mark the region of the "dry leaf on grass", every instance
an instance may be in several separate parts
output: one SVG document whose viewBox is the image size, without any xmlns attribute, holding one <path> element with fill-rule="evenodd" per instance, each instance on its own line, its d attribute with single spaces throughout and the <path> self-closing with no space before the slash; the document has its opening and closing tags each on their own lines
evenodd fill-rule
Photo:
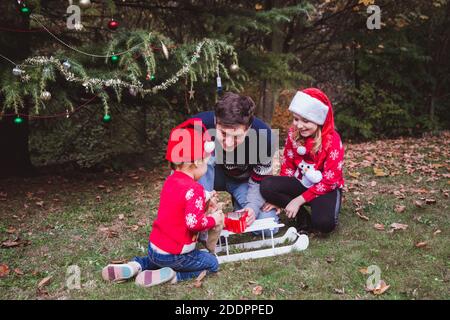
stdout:
<svg viewBox="0 0 450 320">
<path fill-rule="evenodd" d="M 118 218 L 119 220 L 123 220 L 125 216 L 123 215 L 125 214 L 119 214 Z"/>
<path fill-rule="evenodd" d="M 423 202 L 419 200 L 416 200 L 414 203 L 416 207 L 423 208 L 424 206 Z"/>
<path fill-rule="evenodd" d="M 4 277 L 8 275 L 10 271 L 9 267 L 5 264 L 0 264 L 0 278 Z"/>
<path fill-rule="evenodd" d="M 390 285 L 387 285 L 384 280 L 380 280 L 380 281 L 377 286 L 371 289 L 366 287 L 366 291 L 371 292 L 375 295 L 380 295 L 387 291 L 389 289 Z"/>
<path fill-rule="evenodd" d="M 366 221 L 369 221 L 369 218 L 363 214 L 358 212 L 357 210 L 356 213 L 361 219 L 362 219 Z"/>
<path fill-rule="evenodd" d="M 15 247 L 20 245 L 20 242 L 16 240 L 8 240 L 4 242 L 3 241 L 2 246 L 6 248 L 10 248 Z"/>
<path fill-rule="evenodd" d="M 435 236 L 441 233 L 442 231 L 439 229 L 437 230 L 432 234 Z"/>
<path fill-rule="evenodd" d="M 376 223 L 378 224 L 374 224 L 374 228 L 380 231 L 384 231 L 385 229 L 385 228 L 384 224 L 380 224 Z"/>
<path fill-rule="evenodd" d="M 430 199 L 426 199 L 425 202 L 427 204 L 436 204 L 436 200 L 431 198 Z"/>
<path fill-rule="evenodd" d="M 45 286 L 46 286 L 51 282 L 52 276 L 47 276 L 49 277 L 46 277 L 40 281 L 38 285 L 38 289 L 40 289 L 44 287 Z"/>
<path fill-rule="evenodd" d="M 257 286 L 256 286 L 252 289 L 252 293 L 255 295 L 261 295 L 263 291 L 263 287 L 259 285 Z"/>
<path fill-rule="evenodd" d="M 345 294 L 345 289 L 344 288 L 340 289 L 334 288 L 334 292 L 337 294 Z"/>
<path fill-rule="evenodd" d="M 363 274 L 368 274 L 368 268 L 360 268 L 358 271 Z"/>
<path fill-rule="evenodd" d="M 400 213 L 404 212 L 406 208 L 406 206 L 402 205 L 396 205 L 394 209 L 395 212 Z"/>
<path fill-rule="evenodd" d="M 424 242 L 420 242 L 415 244 L 415 247 L 418 248 L 426 247 L 427 246 L 427 242 L 425 240 Z"/>
<path fill-rule="evenodd" d="M 24 274 L 19 268 L 15 268 L 13 271 L 18 275 L 24 275 Z"/>
<path fill-rule="evenodd" d="M 398 223 L 393 223 L 389 226 L 391 227 L 393 231 L 400 230 L 406 230 L 408 226 L 409 225 Z"/>
</svg>

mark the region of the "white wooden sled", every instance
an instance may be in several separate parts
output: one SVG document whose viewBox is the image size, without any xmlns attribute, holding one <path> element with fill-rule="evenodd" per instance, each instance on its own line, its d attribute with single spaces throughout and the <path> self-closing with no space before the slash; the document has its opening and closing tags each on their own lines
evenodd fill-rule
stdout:
<svg viewBox="0 0 450 320">
<path fill-rule="evenodd" d="M 216 254 L 225 252 L 225 255 L 217 255 L 219 263 L 223 263 L 244 260 L 261 258 L 285 254 L 294 251 L 301 251 L 306 249 L 309 244 L 309 239 L 307 235 L 299 235 L 294 227 L 290 227 L 284 235 L 280 237 L 274 238 L 273 231 L 276 228 L 280 228 L 284 226 L 284 224 L 275 223 L 274 218 L 258 219 L 250 226 L 245 229 L 244 233 L 257 231 L 270 230 L 271 236 L 269 239 L 265 239 L 263 232 L 262 235 L 262 240 L 228 245 L 228 238 L 235 233 L 224 230 L 221 233 L 225 240 L 224 244 L 219 238 L 219 243 L 216 249 Z M 237 249 L 238 250 L 259 249 L 255 250 L 239 253 L 229 253 Z M 275 246 L 281 244 L 286 244 L 283 246 L 277 247 Z M 260 249 L 264 247 L 270 247 L 265 249 Z"/>
</svg>

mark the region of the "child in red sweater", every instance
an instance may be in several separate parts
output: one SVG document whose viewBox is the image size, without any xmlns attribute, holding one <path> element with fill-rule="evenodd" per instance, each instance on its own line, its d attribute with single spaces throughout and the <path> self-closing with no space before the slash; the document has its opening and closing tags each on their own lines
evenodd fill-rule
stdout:
<svg viewBox="0 0 450 320">
<path fill-rule="evenodd" d="M 210 141 L 210 137 L 205 127 L 200 119 L 193 118 L 184 122 L 172 130 L 168 144 L 166 159 L 170 162 L 173 172 L 164 183 L 160 196 L 160 203 L 157 216 L 153 224 L 149 239 L 148 256 L 135 258 L 126 264 L 112 264 L 105 267 L 102 272 L 103 279 L 110 281 L 119 281 L 136 276 L 136 284 L 146 287 L 170 281 L 172 283 L 197 277 L 204 269 L 208 272 L 217 272 L 219 265 L 216 256 L 208 252 L 197 250 L 196 245 L 199 232 L 205 231 L 223 223 L 223 213 L 217 210 L 216 202 L 212 199 L 207 206 L 205 189 L 196 181 L 205 174 L 209 157 L 214 148 L 214 142 Z"/>
<path fill-rule="evenodd" d="M 334 121 L 332 105 L 327 96 L 317 88 L 309 88 L 297 92 L 290 105 L 289 109 L 293 114 L 293 124 L 288 133 L 284 150 L 280 175 L 279 177 L 267 177 L 261 183 L 261 193 L 268 203 L 263 206 L 263 210 L 284 208 L 288 217 L 297 219 L 299 232 L 318 231 L 324 233 L 330 233 L 337 225 L 341 202 L 342 190 L 344 183 L 343 175 L 344 149 L 341 139 L 334 127 Z M 311 205 L 311 215 L 303 208 L 305 204 Z"/>
</svg>

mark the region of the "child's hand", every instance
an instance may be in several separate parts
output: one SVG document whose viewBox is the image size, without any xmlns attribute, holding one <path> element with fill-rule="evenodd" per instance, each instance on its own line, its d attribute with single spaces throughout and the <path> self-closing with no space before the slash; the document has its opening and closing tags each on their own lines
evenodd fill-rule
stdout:
<svg viewBox="0 0 450 320">
<path fill-rule="evenodd" d="M 207 201 L 206 206 L 206 212 L 209 214 L 220 209 L 218 205 L 218 196 L 216 191 L 212 191 L 211 194 L 210 199 Z"/>
<path fill-rule="evenodd" d="M 216 223 L 215 226 L 216 226 L 220 225 L 224 223 L 224 215 L 222 211 L 223 210 L 219 210 L 214 212 L 209 216 L 213 217 Z"/>
</svg>

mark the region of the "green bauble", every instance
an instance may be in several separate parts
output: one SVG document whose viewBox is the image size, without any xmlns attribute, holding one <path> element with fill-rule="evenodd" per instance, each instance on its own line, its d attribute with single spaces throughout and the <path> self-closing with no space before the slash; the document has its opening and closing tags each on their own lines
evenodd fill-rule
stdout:
<svg viewBox="0 0 450 320">
<path fill-rule="evenodd" d="M 23 118 L 22 118 L 19 116 L 18 116 L 14 119 L 14 123 L 17 124 L 18 124 L 18 125 L 23 123 Z"/>
<path fill-rule="evenodd" d="M 107 123 L 111 122 L 112 119 L 110 115 L 109 114 L 105 114 L 103 117 L 102 121 L 105 123 Z"/>
</svg>

